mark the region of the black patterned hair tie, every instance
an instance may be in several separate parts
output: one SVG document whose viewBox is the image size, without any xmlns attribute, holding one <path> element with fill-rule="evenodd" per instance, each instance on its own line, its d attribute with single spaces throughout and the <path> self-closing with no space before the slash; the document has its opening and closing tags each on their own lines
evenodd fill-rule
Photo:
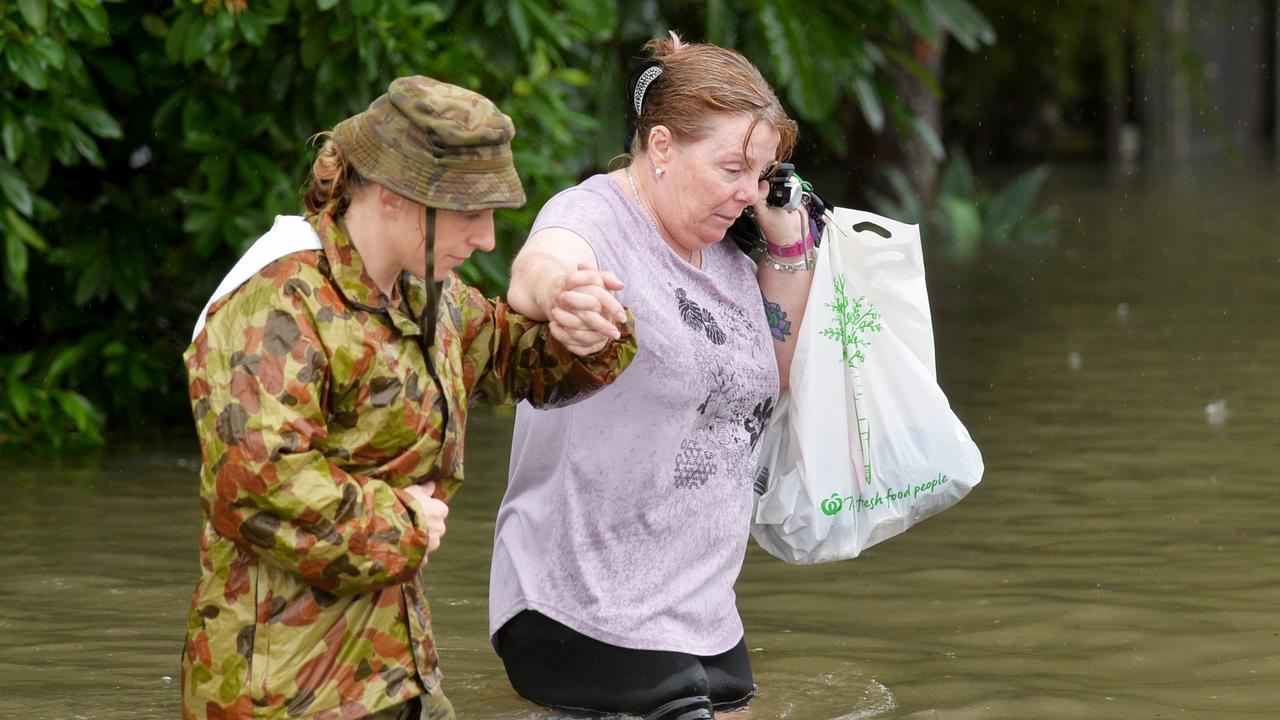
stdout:
<svg viewBox="0 0 1280 720">
<path fill-rule="evenodd" d="M 638 121 L 643 112 L 645 95 L 654 82 L 661 76 L 664 68 L 660 60 L 650 58 L 634 62 L 627 84 L 628 97 L 627 118 L 627 135 L 624 139 L 624 148 L 629 151 L 631 140 L 635 135 L 638 125 Z"/>
</svg>

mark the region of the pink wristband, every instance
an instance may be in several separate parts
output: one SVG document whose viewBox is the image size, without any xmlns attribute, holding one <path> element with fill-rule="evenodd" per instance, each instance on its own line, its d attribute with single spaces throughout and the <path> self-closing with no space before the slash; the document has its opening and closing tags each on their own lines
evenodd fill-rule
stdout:
<svg viewBox="0 0 1280 720">
<path fill-rule="evenodd" d="M 767 252 L 774 257 L 783 258 L 787 258 L 802 255 L 816 246 L 812 225 L 811 225 L 805 237 L 802 241 L 786 246 L 779 246 L 771 244 L 767 244 Z"/>
</svg>

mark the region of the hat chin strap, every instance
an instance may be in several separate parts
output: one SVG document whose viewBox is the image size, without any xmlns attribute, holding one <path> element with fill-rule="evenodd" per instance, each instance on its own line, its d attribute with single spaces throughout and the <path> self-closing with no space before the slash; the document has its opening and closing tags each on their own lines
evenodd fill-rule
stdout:
<svg viewBox="0 0 1280 720">
<path fill-rule="evenodd" d="M 424 240 L 425 252 L 425 279 L 427 290 L 426 306 L 423 315 L 420 319 L 420 326 L 426 347 L 430 348 L 434 343 L 435 330 L 438 299 L 438 288 L 434 278 L 434 241 L 436 218 L 436 209 L 431 207 L 426 207 L 426 224 Z M 427 323 L 427 317 L 432 320 Z M 430 366 L 430 356 L 427 362 Z"/>
<path fill-rule="evenodd" d="M 434 279 L 434 240 L 436 220 L 436 208 L 426 207 L 425 250 L 426 307 L 419 319 L 420 331 L 420 346 L 423 353 L 427 371 L 436 388 L 441 405 L 442 418 L 441 431 L 441 441 L 442 445 L 448 430 L 449 418 L 449 401 L 434 365 L 432 349 L 434 345 L 440 288 Z"/>
</svg>

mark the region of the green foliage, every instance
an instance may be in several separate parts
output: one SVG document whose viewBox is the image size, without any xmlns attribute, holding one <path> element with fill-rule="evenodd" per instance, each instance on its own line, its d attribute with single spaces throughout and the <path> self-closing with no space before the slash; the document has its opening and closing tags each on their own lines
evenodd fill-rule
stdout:
<svg viewBox="0 0 1280 720">
<path fill-rule="evenodd" d="M 906 174 L 898 168 L 889 168 L 884 173 L 886 182 L 892 189 L 892 196 L 872 191 L 867 195 L 876 212 L 909 223 L 921 224 L 921 237 L 943 243 L 953 258 L 963 261 L 972 259 L 984 244 L 1004 245 L 1042 241 L 1050 236 L 1056 223 L 1055 214 L 1049 210 L 1032 213 L 1033 206 L 1049 174 L 1048 166 L 1035 167 L 993 192 L 984 191 L 978 186 L 968 162 L 962 154 L 953 153 L 943 168 L 937 193 L 931 208 L 924 205 Z"/>
<path fill-rule="evenodd" d="M 72 346 L 62 345 L 47 353 L 9 347 L 9 339 L 26 335 L 7 327 L 26 318 L 31 301 L 32 267 L 55 262 L 58 250 L 48 238 L 57 236 L 46 229 L 59 226 L 67 214 L 57 192 L 49 191 L 63 173 L 77 172 L 78 167 L 102 168 L 105 163 L 99 140 L 114 141 L 123 138 L 122 126 L 107 110 L 92 76 L 93 56 L 109 41 L 106 6 L 96 0 L 27 0 L 0 5 L 0 53 L 9 72 L 0 73 L 0 242 L 3 247 L 4 320 L 0 322 L 6 341 L 0 364 L 5 391 L 0 398 L 0 446 L 45 446 L 56 450 L 101 440 L 102 413 L 67 381 Z"/>
<path fill-rule="evenodd" d="M 530 201 L 523 210 L 499 212 L 498 250 L 463 266 L 464 277 L 493 293 L 505 286 L 509 263 L 539 206 L 552 194 L 599 167 L 622 146 L 623 59 L 634 55 L 645 38 L 679 27 L 690 41 L 705 39 L 740 48 L 758 63 L 789 104 L 835 149 L 845 149 L 842 127 L 859 114 L 876 129 L 892 121 L 910 127 L 914 120 L 883 74 L 888 67 L 904 67 L 937 86 L 904 45 L 909 35 L 935 40 L 949 34 L 967 48 L 991 41 L 991 28 L 967 0 L 867 0 L 857 4 L 791 0 L 707 0 L 703 3 L 593 0 L 20 0 L 0 3 L 0 134 L 0 243 L 3 247 L 4 310 L 0 312 L 0 446 L 59 450 L 103 442 L 104 433 L 158 424 L 181 427 L 189 418 L 180 356 L 199 308 L 236 256 L 280 214 L 296 213 L 312 155 L 307 139 L 363 108 L 400 74 L 425 74 L 483 92 L 513 117 L 518 130 L 513 149 Z"/>
<path fill-rule="evenodd" d="M 949 57 L 944 86 L 949 137 L 982 155 L 1043 157 L 1056 141 L 1064 152 L 1102 154 L 1108 114 L 1133 122 L 1140 100 L 1127 96 L 1138 90 L 1132 83 L 1150 73 L 1152 64 L 1160 61 L 1159 46 L 1167 44 L 1172 50 L 1171 65 L 1189 81 L 1188 87 L 1200 116 L 1210 123 L 1215 116 L 1207 95 L 1208 78 L 1201 70 L 1202 59 L 1194 52 L 1191 38 L 1167 25 L 1163 17 L 1170 4 L 1139 0 L 1074 0 L 1070 2 L 1030 3 L 1019 0 L 974 0 L 981 10 L 996 21 L 1001 33 L 1001 44 Z M 1076 127 L 1089 130 L 1074 137 L 1058 137 Z M 1213 13 L 1216 3 L 1195 3 L 1202 10 Z"/>
<path fill-rule="evenodd" d="M 144 14 L 141 21 L 163 40 L 164 56 L 172 66 L 203 68 L 206 82 L 182 83 L 162 100 L 152 122 L 158 132 L 167 128 L 181 138 L 180 150 L 197 159 L 193 180 L 174 194 L 187 209 L 182 229 L 193 238 L 198 258 L 242 248 L 262 231 L 272 215 L 298 211 L 298 191 L 311 160 L 300 140 L 364 108 L 395 76 L 420 73 L 484 92 L 512 116 L 519 131 L 515 145 L 517 163 L 531 198 L 542 198 L 570 183 L 584 167 L 579 137 L 595 128 L 576 95 L 591 79 L 575 67 L 583 60 L 583 45 L 595 36 L 612 34 L 612 17 L 581 1 L 559 7 L 533 0 L 422 3 L 403 0 L 376 2 L 275 2 L 250 3 L 243 12 L 206 14 L 206 7 L 182 3 L 177 15 Z M 494 291 L 504 283 L 507 263 L 538 205 L 532 202 L 525 209 L 500 215 L 498 262 L 476 262 L 464 272 Z"/>
<path fill-rule="evenodd" d="M 67 370 L 78 348 L 70 345 L 53 357 L 43 359 L 43 380 L 37 380 L 34 370 L 37 364 L 36 353 L 29 352 L 0 356 L 0 376 L 3 380 L 5 394 L 0 406 L 0 448 L 26 446 L 46 447 L 55 451 L 99 444 L 102 440 L 99 428 L 103 422 L 100 413 L 83 394 L 58 386 L 59 374 Z"/>
<path fill-rule="evenodd" d="M 0 49 L 9 72 L 0 75 L 0 211 L 5 263 L 4 284 L 11 301 L 7 311 L 21 315 L 29 298 L 27 278 L 32 253 L 43 255 L 50 249 L 46 240 L 33 224 L 46 225 L 57 219 L 60 210 L 39 194 L 50 178 L 54 159 L 64 168 L 86 163 L 100 168 L 104 162 L 96 138 L 121 139 L 121 126 L 104 109 L 86 65 L 85 54 L 108 42 L 106 15 L 102 2 L 56 0 L 26 0 L 14 4 L 0 5 Z"/>
<path fill-rule="evenodd" d="M 913 57 L 911 43 L 917 40 L 938 44 L 949 36 L 969 51 L 994 42 L 995 34 L 987 19 L 967 0 L 866 0 L 856 3 L 810 0 L 710 0 L 703 5 L 689 4 L 666 15 L 669 26 L 684 29 L 689 37 L 741 49 L 778 90 L 788 108 L 833 151 L 843 157 L 849 150 L 846 131 L 854 119 L 861 118 L 876 133 L 892 122 L 907 134 L 919 134 L 941 156 L 941 142 L 928 124 L 918 122 L 887 76 L 889 68 L 900 68 L 921 80 L 925 86 L 939 93 L 939 81 Z M 662 34 L 667 26 L 656 23 L 644 29 L 652 34 Z"/>
<path fill-rule="evenodd" d="M 591 154 L 582 139 L 597 127 L 587 108 L 591 44 L 613 35 L 618 16 L 608 3 L 493 0 L 478 3 L 351 0 L 178 0 L 103 4 L 97 0 L 30 0 L 0 4 L 0 52 L 10 70 L 0 76 L 0 240 L 4 250 L 4 311 L 0 360 L 6 391 L 0 394 L 0 446 L 58 449 L 101 443 L 106 416 L 117 429 L 187 417 L 180 358 L 193 319 L 222 272 L 277 214 L 297 213 L 311 155 L 306 139 L 368 105 L 396 75 L 426 74 L 481 91 L 496 101 L 517 123 L 516 158 L 532 202 L 523 210 L 499 214 L 499 252 L 464 269 L 469 278 L 493 291 L 504 285 L 507 265 L 541 201 L 578 178 Z"/>
</svg>

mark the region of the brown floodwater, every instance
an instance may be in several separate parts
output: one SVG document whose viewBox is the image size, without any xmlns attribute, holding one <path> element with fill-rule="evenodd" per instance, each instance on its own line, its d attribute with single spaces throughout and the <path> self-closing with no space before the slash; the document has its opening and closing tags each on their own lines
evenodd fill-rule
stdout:
<svg viewBox="0 0 1280 720">
<path fill-rule="evenodd" d="M 759 692 L 749 717 L 791 719 L 1275 718 L 1280 716 L 1280 184 L 1273 171 L 1123 175 L 1087 168 L 1057 170 L 1046 197 L 1062 217 L 1057 240 L 1041 245 L 989 248 L 966 262 L 926 245 L 941 383 L 986 457 L 985 480 L 959 505 L 850 561 L 814 567 L 787 566 L 752 547 L 737 588 Z M 191 441 L 115 450 L 95 460 L 4 460 L 0 471 L 0 719 L 177 719 L 179 658 L 186 610 L 197 574 L 196 451 Z M 493 519 L 505 485 L 510 415 L 475 415 L 468 440 L 468 487 L 456 498 L 446 543 L 430 563 L 430 592 L 448 691 L 462 718 L 513 720 L 546 716 L 514 695 L 486 638 L 486 597 Z"/>
</svg>

